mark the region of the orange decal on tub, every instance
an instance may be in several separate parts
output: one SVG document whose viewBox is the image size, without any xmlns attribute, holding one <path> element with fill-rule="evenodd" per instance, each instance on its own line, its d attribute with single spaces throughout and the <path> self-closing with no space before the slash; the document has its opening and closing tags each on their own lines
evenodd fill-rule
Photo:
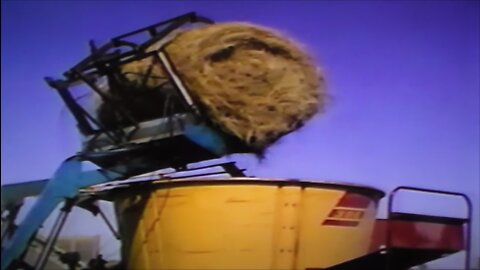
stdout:
<svg viewBox="0 0 480 270">
<path fill-rule="evenodd" d="M 363 218 L 365 209 L 367 208 L 371 201 L 368 197 L 359 194 L 347 192 L 339 201 L 335 207 L 329 214 L 327 218 L 323 221 L 322 225 L 327 226 L 336 226 L 353 227 L 357 226 L 362 218 Z"/>
</svg>

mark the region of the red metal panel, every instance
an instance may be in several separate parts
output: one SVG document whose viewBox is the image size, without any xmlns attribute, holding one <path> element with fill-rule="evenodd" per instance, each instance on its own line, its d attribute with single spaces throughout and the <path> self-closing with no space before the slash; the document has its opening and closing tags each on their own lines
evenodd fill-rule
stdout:
<svg viewBox="0 0 480 270">
<path fill-rule="evenodd" d="M 341 207 L 362 208 L 363 209 L 367 208 L 369 204 L 372 201 L 369 197 L 356 193 L 347 192 L 341 199 L 338 204 L 339 205 L 336 206 Z"/>
<path fill-rule="evenodd" d="M 459 225 L 414 221 L 390 220 L 377 220 L 375 225 L 370 248 L 371 252 L 378 250 L 381 246 L 386 244 L 386 228 L 387 224 L 391 226 L 392 240 L 392 247 L 401 248 L 433 249 L 450 250 L 462 250 L 464 247 L 463 226 Z"/>
<path fill-rule="evenodd" d="M 387 220 L 379 219 L 377 219 L 375 223 L 375 224 L 372 236 L 369 250 L 370 252 L 374 252 L 380 249 L 382 245 L 385 245 L 386 241 L 386 234 Z"/>
<path fill-rule="evenodd" d="M 339 226 L 354 227 L 358 225 L 359 223 L 358 221 L 342 220 L 332 220 L 328 219 L 323 222 L 323 225 L 335 226 Z"/>
</svg>

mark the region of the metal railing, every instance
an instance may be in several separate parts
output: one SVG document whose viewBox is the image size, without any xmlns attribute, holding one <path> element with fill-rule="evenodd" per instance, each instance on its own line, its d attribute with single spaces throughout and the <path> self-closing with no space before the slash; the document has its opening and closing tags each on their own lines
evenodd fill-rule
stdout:
<svg viewBox="0 0 480 270">
<path fill-rule="evenodd" d="M 395 195 L 396 195 L 401 191 L 412 191 L 417 192 L 434 194 L 451 196 L 458 197 L 462 198 L 465 202 L 467 206 L 467 217 L 463 219 L 465 220 L 464 226 L 466 227 L 464 235 L 465 239 L 465 262 L 464 267 L 466 270 L 470 270 L 471 246 L 471 231 L 472 209 L 472 203 L 470 199 L 467 195 L 462 193 L 439 190 L 422 188 L 406 186 L 399 186 L 392 191 L 389 195 L 388 200 L 388 215 L 387 217 L 389 221 L 394 217 L 394 214 L 398 214 L 398 212 L 393 212 L 393 207 Z M 393 229 L 391 224 L 387 223 L 386 234 L 386 246 L 385 248 L 387 252 L 386 256 L 386 269 L 390 269 L 392 252 L 389 250 L 392 245 L 392 235 Z M 402 213 L 403 214 L 410 214 L 408 213 Z"/>
</svg>

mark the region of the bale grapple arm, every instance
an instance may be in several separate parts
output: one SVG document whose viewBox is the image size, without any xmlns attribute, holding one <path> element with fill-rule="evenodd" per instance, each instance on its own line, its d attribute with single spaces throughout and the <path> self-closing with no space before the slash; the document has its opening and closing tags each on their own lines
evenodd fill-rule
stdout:
<svg viewBox="0 0 480 270">
<path fill-rule="evenodd" d="M 197 107 L 164 50 L 161 48 L 155 51 L 149 52 L 148 47 L 163 39 L 173 31 L 189 23 L 214 23 L 214 22 L 193 12 L 113 38 L 110 42 L 98 48 L 91 42 L 91 55 L 86 58 L 63 74 L 63 79 L 46 78 L 47 83 L 56 90 L 76 120 L 83 139 L 82 152 L 61 164 L 52 179 L 43 182 L 31 188 L 37 194 L 41 195 L 22 223 L 3 247 L 2 253 L 1 270 L 7 269 L 26 249 L 30 240 L 50 214 L 62 202 L 75 200 L 81 188 L 110 181 L 125 179 L 132 176 L 167 168 L 183 168 L 188 164 L 218 158 L 230 153 L 251 153 L 252 149 L 240 143 L 236 139 L 211 125 Z M 120 85 L 122 90 L 127 89 L 129 85 L 121 85 L 122 80 L 115 79 L 120 67 L 128 63 L 148 58 L 153 56 L 166 72 L 169 82 L 175 91 L 175 96 L 184 108 L 181 112 L 162 113 L 157 116 L 135 119 L 131 118 L 133 109 L 125 109 L 123 103 L 104 94 L 101 88 L 102 79 L 106 79 L 109 89 Z M 109 127 L 94 113 L 81 106 L 72 92 L 78 93 L 72 87 L 85 86 L 89 93 L 97 94 L 103 103 L 111 106 L 111 110 L 121 116 L 122 122 Z M 25 191 L 9 193 L 9 202 L 15 202 L 24 197 Z M 89 161 L 103 169 L 93 170 L 82 170 L 82 161 Z M 132 42 L 130 37 L 145 34 L 149 36 L 142 42 Z M 118 100 L 127 101 L 128 97 L 119 95 Z M 241 174 L 240 170 L 231 172 L 235 174 Z M 2 209 L 5 204 L 2 197 Z"/>
</svg>

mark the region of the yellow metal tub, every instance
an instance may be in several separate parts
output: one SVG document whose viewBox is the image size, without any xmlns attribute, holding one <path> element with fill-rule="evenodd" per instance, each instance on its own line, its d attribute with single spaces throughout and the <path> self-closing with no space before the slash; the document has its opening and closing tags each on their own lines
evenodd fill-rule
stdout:
<svg viewBox="0 0 480 270">
<path fill-rule="evenodd" d="M 114 197 L 123 245 L 123 258 L 129 269 L 162 269 L 169 270 L 204 269 L 239 270 L 324 268 L 366 254 L 368 250 L 375 220 L 378 200 L 385 195 L 379 190 L 363 186 L 323 182 L 246 178 L 231 178 L 222 180 L 186 180 L 171 182 L 160 181 L 155 184 L 145 185 L 116 191 Z"/>
</svg>

